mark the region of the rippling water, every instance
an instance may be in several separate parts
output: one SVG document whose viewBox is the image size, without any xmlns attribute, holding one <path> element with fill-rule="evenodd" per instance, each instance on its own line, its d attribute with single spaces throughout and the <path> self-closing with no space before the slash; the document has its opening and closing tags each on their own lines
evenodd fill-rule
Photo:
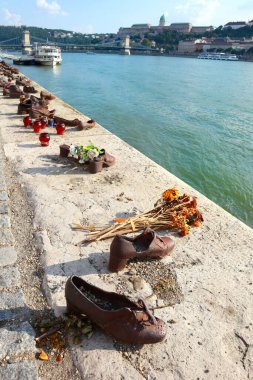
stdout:
<svg viewBox="0 0 253 380">
<path fill-rule="evenodd" d="M 253 228 L 252 196 L 253 180 L 253 63 L 242 62 L 210 61 L 180 58 L 137 56 L 97 55 L 64 53 L 62 66 L 53 68 L 41 67 L 22 67 L 21 71 L 87 115 L 95 119 L 102 125 L 148 156 Z"/>
</svg>

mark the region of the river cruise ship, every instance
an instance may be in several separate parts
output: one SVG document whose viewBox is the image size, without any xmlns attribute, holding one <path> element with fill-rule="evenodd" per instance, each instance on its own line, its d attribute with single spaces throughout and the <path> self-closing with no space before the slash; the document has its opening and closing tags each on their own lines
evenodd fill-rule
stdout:
<svg viewBox="0 0 253 380">
<path fill-rule="evenodd" d="M 44 45 L 40 46 L 35 46 L 34 52 L 34 56 L 35 64 L 43 65 L 48 66 L 54 66 L 62 63 L 61 53 L 61 49 L 60 48 L 56 46 L 47 45 Z"/>
<path fill-rule="evenodd" d="M 41 45 L 35 44 L 37 45 L 34 45 L 30 53 L 31 54 L 24 54 L 21 56 L 13 58 L 13 64 L 28 65 L 35 64 L 39 65 L 48 66 L 54 66 L 62 63 L 61 50 L 59 47 L 52 45 Z"/>
<path fill-rule="evenodd" d="M 234 54 L 218 53 L 202 53 L 196 58 L 201 59 L 217 60 L 234 61 L 238 61 L 238 57 Z"/>
</svg>

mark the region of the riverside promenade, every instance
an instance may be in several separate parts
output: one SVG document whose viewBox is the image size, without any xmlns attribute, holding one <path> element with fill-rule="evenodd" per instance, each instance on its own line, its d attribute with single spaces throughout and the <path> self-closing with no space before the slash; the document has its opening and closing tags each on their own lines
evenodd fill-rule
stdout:
<svg viewBox="0 0 253 380">
<path fill-rule="evenodd" d="M 64 287 L 68 277 L 75 274 L 107 290 L 116 290 L 134 298 L 147 297 L 157 316 L 167 322 L 168 331 L 165 341 L 159 344 L 133 347 L 116 343 L 99 329 L 95 329 L 90 339 L 83 337 L 79 344 L 71 346 L 73 359 L 82 379 L 123 380 L 210 380 L 253 379 L 253 230 L 238 220 L 195 190 L 99 125 L 85 132 L 69 127 L 64 136 L 58 136 L 54 129 L 48 129 L 51 139 L 49 147 L 41 147 L 37 136 L 32 129 L 23 128 L 22 117 L 17 115 L 17 100 L 7 98 L 0 95 L 0 124 L 2 155 L 6 160 L 1 159 L 1 180 L 4 186 L 4 164 L 11 166 L 14 171 L 13 179 L 26 195 L 32 212 L 32 232 L 34 248 L 38 254 L 43 273 L 43 289 L 48 304 L 57 316 L 65 311 Z M 153 261 L 147 264 L 134 263 L 118 274 L 108 272 L 107 267 L 109 255 L 110 240 L 94 242 L 82 247 L 75 245 L 84 238 L 84 233 L 71 230 L 70 223 L 105 225 L 116 217 L 123 217 L 150 210 L 163 191 L 176 185 L 180 191 L 197 197 L 198 207 L 203 214 L 204 222 L 200 228 L 193 228 L 187 237 L 180 238 L 175 234 L 167 232 L 175 240 L 176 246 L 171 255 L 158 264 Z M 94 175 L 88 173 L 85 167 L 73 165 L 70 161 L 59 157 L 59 144 L 81 143 L 86 146 L 90 141 L 96 145 L 104 148 L 117 159 L 116 165 Z M 15 252 L 12 248 L 15 243 L 11 240 L 1 248 L 1 256 L 9 259 L 1 272 L 2 286 L 1 309 L 5 312 L 16 310 L 31 300 L 22 297 L 22 283 L 15 268 Z M 174 273 L 173 299 L 170 303 L 154 294 L 151 285 L 169 272 Z M 88 118 L 57 98 L 49 106 L 57 110 L 56 114 L 70 119 L 79 118 L 86 122 Z M 3 379 L 10 379 L 11 364 L 5 359 L 8 348 L 3 345 L 1 332 L 0 337 L 0 351 L 3 358 Z M 10 229 L 7 205 L 3 207 L 1 234 Z M 35 371 L 29 379 L 36 379 L 36 360 L 31 357 L 24 362 Z M 18 304 L 3 303 L 6 289 L 11 293 Z M 11 180 L 8 188 L 2 190 L 2 206 L 10 196 Z M 24 320 L 29 337 L 32 346 L 33 334 L 28 322 Z M 13 271 L 15 280 L 11 283 L 5 282 L 9 275 L 5 271 Z M 10 335 L 5 340 L 17 347 L 17 338 Z M 34 279 L 32 274 L 25 285 L 32 288 Z M 9 255 L 3 254 L 6 246 L 10 247 Z M 20 215 L 12 215 L 13 224 Z M 31 83 L 40 91 L 41 87 L 36 83 Z M 74 376 L 68 375 L 68 379 L 75 380 Z M 33 352 L 33 346 L 25 351 Z M 22 220 L 18 220 L 22 230 Z M 41 375 L 41 379 L 51 378 Z M 16 240 L 15 245 L 19 246 L 20 242 Z M 24 365 L 22 360 L 18 365 Z"/>
</svg>

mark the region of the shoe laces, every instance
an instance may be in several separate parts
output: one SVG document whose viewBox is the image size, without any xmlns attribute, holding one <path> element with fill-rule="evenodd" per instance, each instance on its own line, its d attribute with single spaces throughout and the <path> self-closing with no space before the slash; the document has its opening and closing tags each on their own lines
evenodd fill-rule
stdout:
<svg viewBox="0 0 253 380">
<path fill-rule="evenodd" d="M 152 313 L 149 309 L 147 303 L 143 300 L 145 299 L 140 298 L 138 302 L 138 303 L 142 305 L 141 306 L 142 311 L 144 311 L 148 316 L 151 321 L 152 324 L 157 324 L 157 320 L 156 319 Z"/>
</svg>

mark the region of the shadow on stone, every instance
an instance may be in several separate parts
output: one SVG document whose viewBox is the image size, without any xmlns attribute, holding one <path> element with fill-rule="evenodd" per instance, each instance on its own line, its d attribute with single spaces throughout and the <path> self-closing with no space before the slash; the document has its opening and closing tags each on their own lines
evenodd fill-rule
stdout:
<svg viewBox="0 0 253 380">
<path fill-rule="evenodd" d="M 45 268 L 45 273 L 50 275 L 59 276 L 65 276 L 69 277 L 73 275 L 84 276 L 98 273 L 103 274 L 109 273 L 107 269 L 107 262 L 109 258 L 109 253 L 102 254 L 99 252 L 95 252 L 90 254 L 88 258 L 81 258 L 77 260 L 69 261 L 64 263 L 54 264 L 49 266 Z"/>
</svg>

